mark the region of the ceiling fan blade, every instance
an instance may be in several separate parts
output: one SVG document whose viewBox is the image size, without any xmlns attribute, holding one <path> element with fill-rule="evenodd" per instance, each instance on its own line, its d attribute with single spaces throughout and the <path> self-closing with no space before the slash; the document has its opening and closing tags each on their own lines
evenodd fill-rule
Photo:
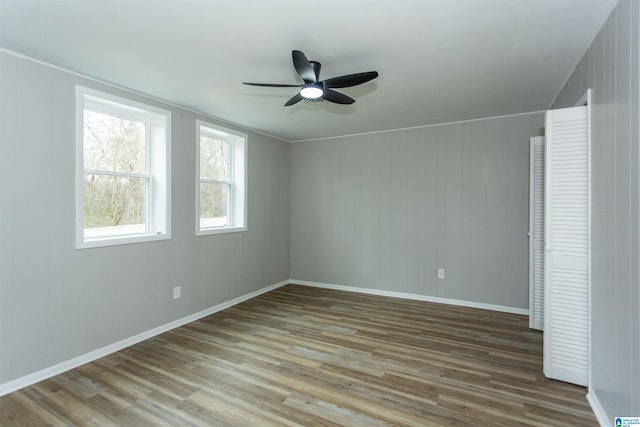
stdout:
<svg viewBox="0 0 640 427">
<path fill-rule="evenodd" d="M 293 50 L 292 55 L 294 66 L 297 72 L 306 84 L 315 83 L 317 82 L 316 74 L 308 59 L 304 53 L 297 50 Z"/>
<path fill-rule="evenodd" d="M 324 91 L 322 98 L 328 101 L 340 104 L 352 104 L 356 101 L 354 99 L 348 96 L 338 92 L 332 90 L 327 88 Z"/>
<path fill-rule="evenodd" d="M 299 102 L 304 99 L 300 93 L 298 93 L 295 95 L 284 104 L 284 106 L 290 106 L 295 104 Z"/>
<path fill-rule="evenodd" d="M 321 68 L 321 64 L 319 62 L 315 61 L 309 61 L 309 63 L 314 72 L 316 81 L 317 83 L 319 80 L 319 76 Z"/>
<path fill-rule="evenodd" d="M 349 87 L 357 85 L 362 84 L 378 77 L 378 73 L 375 71 L 371 71 L 369 72 L 365 72 L 341 76 L 327 79 L 322 82 L 326 88 L 342 88 Z"/>
<path fill-rule="evenodd" d="M 247 85 L 265 87 L 300 87 L 300 85 L 290 84 L 278 84 L 262 83 L 242 82 L 243 84 Z"/>
</svg>

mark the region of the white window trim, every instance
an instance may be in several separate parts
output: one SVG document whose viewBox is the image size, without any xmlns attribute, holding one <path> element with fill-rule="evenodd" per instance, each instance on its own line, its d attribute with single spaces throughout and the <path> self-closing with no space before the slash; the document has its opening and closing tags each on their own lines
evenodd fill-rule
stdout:
<svg viewBox="0 0 640 427">
<path fill-rule="evenodd" d="M 196 120 L 196 161 L 195 186 L 196 192 L 195 203 L 195 234 L 198 236 L 247 231 L 247 187 L 248 135 L 243 133 L 201 120 Z M 201 127 L 205 127 L 223 136 L 232 136 L 228 140 L 231 152 L 230 179 L 231 187 L 229 209 L 230 224 L 225 226 L 200 228 L 200 143 Z"/>
<path fill-rule="evenodd" d="M 76 248 L 81 249 L 164 240 L 171 239 L 171 112 L 107 93 L 80 86 L 76 86 L 76 230 Z M 147 229 L 151 224 L 152 230 L 145 233 L 128 235 L 110 236 L 85 239 L 84 234 L 84 134 L 84 108 L 90 106 L 92 110 L 101 111 L 108 114 L 115 114 L 108 106 L 111 102 L 115 108 L 120 110 L 118 115 L 124 118 L 148 123 L 147 143 L 151 150 L 147 150 L 149 168 L 152 172 L 148 190 L 152 195 L 146 206 Z"/>
</svg>

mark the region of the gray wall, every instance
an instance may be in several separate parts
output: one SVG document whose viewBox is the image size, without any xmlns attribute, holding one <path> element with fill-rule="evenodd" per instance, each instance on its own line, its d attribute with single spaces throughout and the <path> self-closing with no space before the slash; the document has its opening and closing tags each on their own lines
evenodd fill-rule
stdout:
<svg viewBox="0 0 640 427">
<path fill-rule="evenodd" d="M 447 298 L 519 308 L 528 308 L 528 181 L 529 137 L 540 135 L 544 125 L 542 113 L 523 115 L 291 144 L 291 275 L 293 279 Z M 438 267 L 446 268 L 446 280 L 437 280 Z"/>
<path fill-rule="evenodd" d="M 610 423 L 614 416 L 638 416 L 640 412 L 640 310 L 639 239 L 640 177 L 639 173 L 640 105 L 640 1 L 622 0 L 616 8 L 555 101 L 554 108 L 573 106 L 589 87 L 593 89 L 592 134 L 592 291 L 591 315 L 592 377 L 590 393 L 597 398 Z"/>
<path fill-rule="evenodd" d="M 232 299 L 287 279 L 289 274 L 289 144 L 249 132 L 248 232 L 194 237 L 195 205 L 195 117 L 193 113 L 125 93 L 79 77 L 0 52 L 0 271 L 0 383 L 6 382 Z M 172 240 L 81 250 L 74 249 L 74 204 L 75 84 L 80 84 L 165 108 L 172 111 Z M 176 285 L 182 285 L 182 298 L 174 301 L 171 290 Z"/>
</svg>

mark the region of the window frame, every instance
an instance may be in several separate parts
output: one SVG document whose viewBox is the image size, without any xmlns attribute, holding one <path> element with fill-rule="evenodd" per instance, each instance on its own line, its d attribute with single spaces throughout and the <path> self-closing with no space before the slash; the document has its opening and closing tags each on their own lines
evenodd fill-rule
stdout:
<svg viewBox="0 0 640 427">
<path fill-rule="evenodd" d="M 247 231 L 247 157 L 248 138 L 247 134 L 203 120 L 196 120 L 195 197 L 195 236 L 201 236 L 225 233 Z M 200 177 L 200 159 L 202 128 L 208 129 L 209 136 L 221 139 L 229 144 L 228 149 L 229 162 L 227 174 L 227 180 L 214 180 Z M 202 182 L 228 185 L 228 224 L 223 226 L 201 227 L 200 208 L 200 190 Z"/>
<path fill-rule="evenodd" d="M 171 239 L 171 112 L 169 111 L 100 91 L 76 85 L 76 249 L 82 249 L 154 241 Z M 86 238 L 84 232 L 84 174 L 96 172 L 103 176 L 118 176 L 145 179 L 145 232 L 92 237 Z M 84 169 L 84 115 L 85 109 L 143 123 L 145 124 L 145 173 Z"/>
</svg>

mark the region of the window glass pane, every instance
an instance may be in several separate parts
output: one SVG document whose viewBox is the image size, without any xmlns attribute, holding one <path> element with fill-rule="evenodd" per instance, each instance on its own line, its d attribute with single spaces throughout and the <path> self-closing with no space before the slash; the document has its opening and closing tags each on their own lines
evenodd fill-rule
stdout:
<svg viewBox="0 0 640 427">
<path fill-rule="evenodd" d="M 228 180 L 229 164 L 229 142 L 223 141 L 205 136 L 200 136 L 200 176 L 202 179 L 223 180 Z"/>
<path fill-rule="evenodd" d="M 228 215 L 229 197 L 229 185 L 216 183 L 200 183 L 200 227 L 205 228 L 229 225 Z"/>
<path fill-rule="evenodd" d="M 145 218 L 145 196 L 146 178 L 141 178 L 105 175 L 85 174 L 84 181 L 84 230 L 85 238 L 141 233 L 146 233 Z"/>
<path fill-rule="evenodd" d="M 84 168 L 88 169 L 123 172 L 146 173 L 145 140 L 145 123 L 125 119 L 111 115 L 88 110 L 84 110 L 84 139 L 83 144 Z"/>
</svg>

